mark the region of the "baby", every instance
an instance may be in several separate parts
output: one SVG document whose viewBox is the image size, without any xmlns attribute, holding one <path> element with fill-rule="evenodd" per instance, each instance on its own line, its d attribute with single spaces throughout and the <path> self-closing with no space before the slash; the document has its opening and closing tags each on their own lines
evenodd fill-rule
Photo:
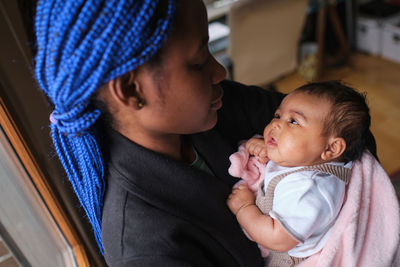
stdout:
<svg viewBox="0 0 400 267">
<path fill-rule="evenodd" d="M 250 237 L 261 246 L 270 250 L 266 266 L 293 266 L 311 255 L 320 251 L 324 245 L 343 203 L 347 183 L 351 173 L 352 161 L 359 159 L 366 148 L 366 137 L 369 130 L 370 122 L 369 109 L 363 95 L 337 81 L 311 83 L 298 88 L 283 99 L 272 121 L 265 127 L 264 138 L 251 138 L 245 145 L 248 152 L 266 165 L 263 180 L 258 189 L 256 198 L 251 190 L 244 184 L 235 187 L 227 201 L 229 208 L 236 216 L 239 223 Z"/>
</svg>

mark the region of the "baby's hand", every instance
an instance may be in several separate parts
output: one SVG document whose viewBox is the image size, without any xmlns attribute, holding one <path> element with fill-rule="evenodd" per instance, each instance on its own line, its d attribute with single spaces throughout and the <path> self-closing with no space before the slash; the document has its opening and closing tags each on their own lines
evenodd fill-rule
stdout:
<svg viewBox="0 0 400 267">
<path fill-rule="evenodd" d="M 255 201 L 255 197 L 254 195 L 249 189 L 246 185 L 242 184 L 236 188 L 235 187 L 227 200 L 227 203 L 230 210 L 236 215 L 239 210 L 243 207 L 250 205 L 254 205 Z"/>
<path fill-rule="evenodd" d="M 260 138 L 252 138 L 247 141 L 245 146 L 248 151 L 249 151 L 250 155 L 257 157 L 258 161 L 261 163 L 265 163 L 268 161 L 267 154 L 267 148 L 265 144 L 264 139 Z"/>
</svg>

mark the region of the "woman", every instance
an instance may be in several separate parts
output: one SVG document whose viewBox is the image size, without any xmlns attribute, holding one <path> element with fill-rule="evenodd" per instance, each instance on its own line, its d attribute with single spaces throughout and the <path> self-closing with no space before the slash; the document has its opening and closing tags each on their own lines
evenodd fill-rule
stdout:
<svg viewBox="0 0 400 267">
<path fill-rule="evenodd" d="M 95 237 L 109 266 L 262 266 L 263 262 L 256 245 L 247 239 L 225 203 L 235 179 L 228 175 L 228 156 L 235 151 L 238 141 L 249 138 L 255 133 L 261 134 L 264 126 L 271 118 L 282 97 L 280 94 L 223 80 L 226 72 L 208 51 L 208 27 L 205 7 L 201 0 L 158 1 L 150 0 L 81 1 L 73 0 L 52 1 L 41 0 L 37 8 L 36 29 L 38 49 L 36 60 L 36 75 L 40 85 L 54 105 L 54 111 L 50 117 L 52 134 L 56 150 L 78 197 L 93 227 Z"/>
</svg>

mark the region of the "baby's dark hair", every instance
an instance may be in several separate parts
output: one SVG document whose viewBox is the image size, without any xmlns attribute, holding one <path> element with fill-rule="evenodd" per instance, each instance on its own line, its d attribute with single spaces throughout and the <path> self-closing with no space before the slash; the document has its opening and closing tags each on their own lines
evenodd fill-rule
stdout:
<svg viewBox="0 0 400 267">
<path fill-rule="evenodd" d="M 346 143 L 346 149 L 339 159 L 341 161 L 346 162 L 360 159 L 364 151 L 367 147 L 367 138 L 371 120 L 369 112 L 369 108 L 366 102 L 365 94 L 359 93 L 354 89 L 345 85 L 341 82 L 336 80 L 331 81 L 317 82 L 307 84 L 297 88 L 294 92 L 298 93 L 303 92 L 326 99 L 332 103 L 332 109 L 324 123 L 324 129 L 322 134 L 327 135 L 333 134 L 344 139 Z"/>
</svg>

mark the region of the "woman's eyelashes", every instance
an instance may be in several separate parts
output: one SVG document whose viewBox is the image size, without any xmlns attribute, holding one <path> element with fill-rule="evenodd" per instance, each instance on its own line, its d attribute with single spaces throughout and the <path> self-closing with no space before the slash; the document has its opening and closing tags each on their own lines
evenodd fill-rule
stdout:
<svg viewBox="0 0 400 267">
<path fill-rule="evenodd" d="M 195 70 L 200 70 L 200 71 L 204 69 L 208 64 L 210 60 L 211 55 L 208 50 L 206 57 L 205 55 L 205 60 L 204 57 L 202 61 L 201 58 L 198 62 L 197 64 L 197 62 L 191 65 L 191 67 Z"/>
<path fill-rule="evenodd" d="M 193 64 L 192 67 L 194 70 L 199 70 L 199 71 L 203 70 L 207 63 L 202 63 L 198 64 Z"/>
</svg>

